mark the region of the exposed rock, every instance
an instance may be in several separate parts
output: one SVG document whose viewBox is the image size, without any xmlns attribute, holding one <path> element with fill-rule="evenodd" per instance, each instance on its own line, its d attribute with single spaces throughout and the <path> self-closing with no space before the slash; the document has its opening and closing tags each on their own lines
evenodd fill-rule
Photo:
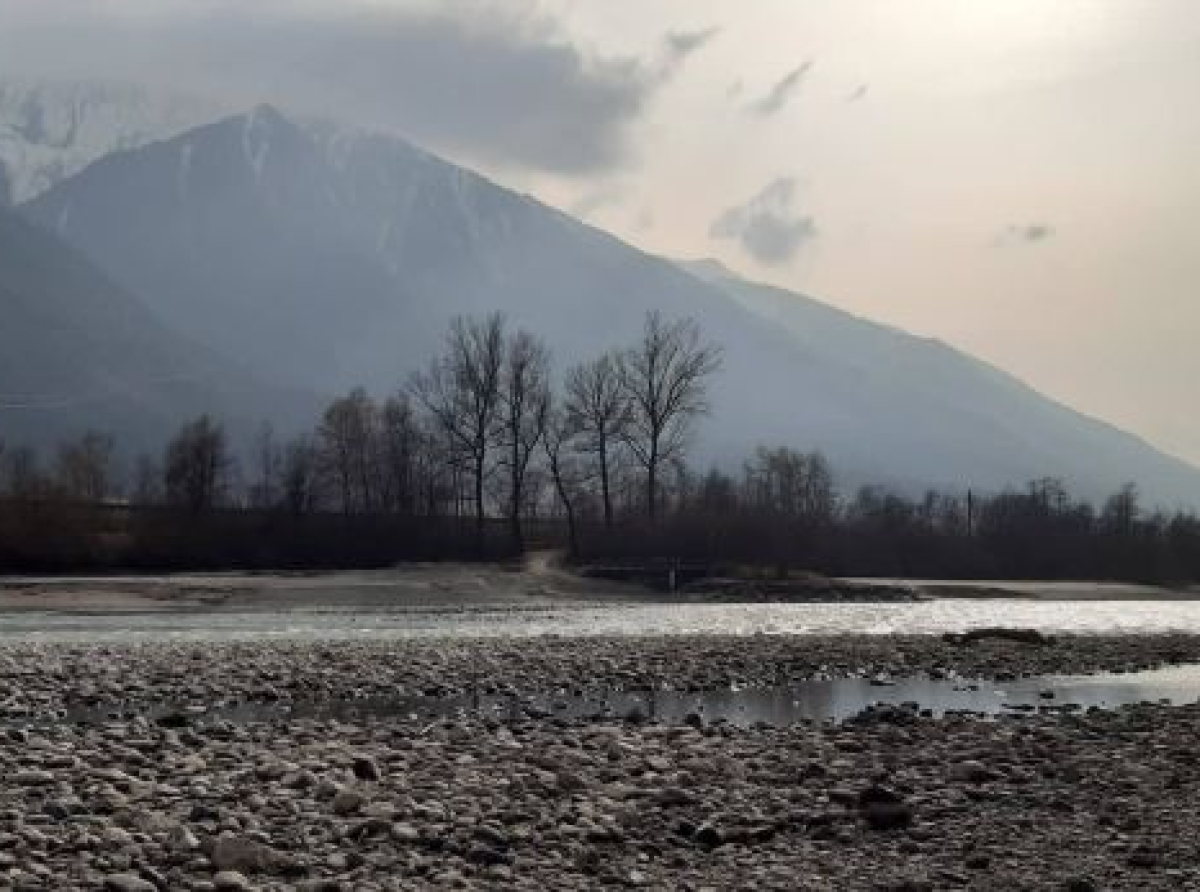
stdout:
<svg viewBox="0 0 1200 892">
<path fill-rule="evenodd" d="M 249 880 L 240 872 L 229 870 L 222 870 L 213 876 L 213 884 L 218 892 L 242 892 L 251 888 Z"/>
<path fill-rule="evenodd" d="M 275 860 L 275 853 L 271 848 L 255 840 L 225 832 L 214 841 L 210 859 L 214 867 L 219 871 L 234 871 L 259 872 L 269 870 Z"/>
<path fill-rule="evenodd" d="M 346 816 L 358 812 L 363 806 L 366 800 L 364 796 L 357 791 L 349 789 L 342 789 L 335 794 L 331 803 L 331 807 L 335 815 Z"/>
<path fill-rule="evenodd" d="M 352 771 L 359 780 L 376 782 L 380 780 L 381 774 L 378 764 L 375 759 L 365 756 L 359 756 L 353 759 Z"/>
<path fill-rule="evenodd" d="M 883 831 L 897 829 L 908 826 L 912 820 L 912 810 L 900 794 L 888 788 L 876 785 L 863 790 L 858 797 L 859 814 L 871 829 Z"/>
<path fill-rule="evenodd" d="M 104 887 L 111 892 L 158 892 L 157 887 L 147 880 L 132 874 L 115 874 L 104 878 Z"/>
</svg>

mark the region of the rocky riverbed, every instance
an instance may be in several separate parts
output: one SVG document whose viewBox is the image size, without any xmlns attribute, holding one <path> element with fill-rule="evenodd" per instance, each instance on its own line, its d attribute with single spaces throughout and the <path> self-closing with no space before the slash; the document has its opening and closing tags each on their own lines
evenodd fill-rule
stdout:
<svg viewBox="0 0 1200 892">
<path fill-rule="evenodd" d="M 57 711 L 78 700 L 206 703 L 217 699 L 347 697 L 401 685 L 405 690 L 556 689 L 592 684 L 692 686 L 775 683 L 823 674 L 957 672 L 965 675 L 1138 668 L 1200 658 L 1200 640 L 1185 636 L 1016 640 L 986 637 L 970 643 L 932 638 L 806 638 L 558 640 L 106 647 L 14 646 L 0 650 L 0 692 L 10 719 L 0 735 L 0 888 L 150 890 L 161 889 L 657 888 L 670 889 L 1199 889 L 1200 706 L 1136 705 L 1116 710 L 932 719 L 898 707 L 869 711 L 844 724 L 735 727 L 692 716 L 678 723 L 457 716 L 431 720 L 400 717 L 353 724 L 311 720 L 158 724 L 141 716 L 85 726 L 56 720 Z"/>
<path fill-rule="evenodd" d="M 80 703 L 172 702 L 208 705 L 218 702 L 339 699 L 423 695 L 554 693 L 584 688 L 708 690 L 736 687 L 778 687 L 809 679 L 852 676 L 886 677 L 930 673 L 1003 680 L 1030 675 L 1134 670 L 1200 660 L 1200 635 L 1033 636 L 1022 641 L 985 635 L 969 641 L 957 636 L 674 636 L 598 638 L 428 639 L 311 642 L 284 641 L 127 644 L 123 645 L 7 644 L 0 647 L 0 717 L 45 716 Z"/>
</svg>

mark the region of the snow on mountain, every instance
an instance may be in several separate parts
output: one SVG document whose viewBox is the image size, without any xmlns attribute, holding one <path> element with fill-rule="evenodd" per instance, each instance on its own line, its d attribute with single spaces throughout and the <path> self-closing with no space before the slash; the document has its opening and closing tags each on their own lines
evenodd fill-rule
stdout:
<svg viewBox="0 0 1200 892">
<path fill-rule="evenodd" d="M 77 82 L 45 82 L 0 78 L 0 203 L 17 203 L 30 199 L 110 152 L 137 147 L 178 133 L 219 116 L 224 111 L 217 103 L 189 96 L 153 91 L 136 86 Z"/>
</svg>

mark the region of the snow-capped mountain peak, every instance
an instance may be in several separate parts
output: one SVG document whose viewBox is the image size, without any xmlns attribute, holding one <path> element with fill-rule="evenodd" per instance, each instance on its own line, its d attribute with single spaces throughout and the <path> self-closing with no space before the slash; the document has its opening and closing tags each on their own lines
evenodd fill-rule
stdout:
<svg viewBox="0 0 1200 892">
<path fill-rule="evenodd" d="M 0 77 L 0 203 L 19 203 L 33 198 L 102 157 L 116 151 L 133 148 L 174 135 L 220 115 L 227 111 L 214 101 L 123 84 L 83 82 L 46 82 Z"/>
</svg>

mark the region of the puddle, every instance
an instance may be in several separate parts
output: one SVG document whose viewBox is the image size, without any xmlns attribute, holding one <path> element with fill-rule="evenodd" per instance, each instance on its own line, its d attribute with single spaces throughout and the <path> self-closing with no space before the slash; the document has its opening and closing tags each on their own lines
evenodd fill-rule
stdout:
<svg viewBox="0 0 1200 892">
<path fill-rule="evenodd" d="M 395 719 L 418 722 L 465 715 L 491 717 L 506 722 L 535 718 L 604 721 L 643 719 L 679 724 L 692 716 L 746 727 L 760 722 L 780 726 L 800 722 L 842 721 L 873 705 L 906 705 L 939 716 L 956 712 L 996 715 L 1008 712 L 1084 710 L 1091 707 L 1112 708 L 1143 701 L 1183 705 L 1200 699 L 1200 663 L 1131 673 L 1033 677 L 1003 683 L 955 678 L 907 677 L 892 680 L 852 678 L 807 681 L 789 687 L 710 690 L 701 692 L 596 690 L 569 695 L 467 695 L 448 697 L 418 696 L 350 700 L 247 703 L 206 708 L 202 705 L 173 703 L 134 707 L 94 706 L 72 709 L 59 721 L 92 724 L 140 714 L 167 725 L 264 722 L 298 719 L 360 721 Z M 37 717 L 9 722 L 33 724 Z"/>
</svg>

